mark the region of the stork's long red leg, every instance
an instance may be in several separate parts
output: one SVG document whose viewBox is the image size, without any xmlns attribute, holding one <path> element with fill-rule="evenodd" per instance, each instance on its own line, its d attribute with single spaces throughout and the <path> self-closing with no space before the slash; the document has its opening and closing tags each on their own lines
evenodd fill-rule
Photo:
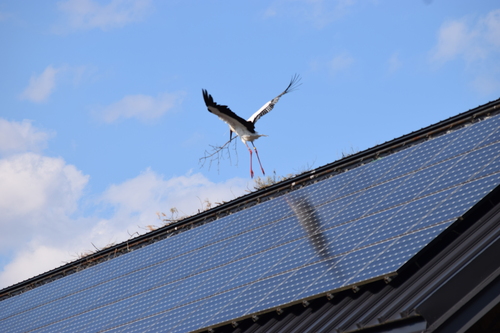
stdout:
<svg viewBox="0 0 500 333">
<path fill-rule="evenodd" d="M 245 143 L 245 144 L 247 147 L 249 151 L 250 155 L 250 172 L 251 178 L 253 178 L 254 174 L 252 167 L 252 151 L 250 147 L 248 146 L 246 142 Z"/>
<path fill-rule="evenodd" d="M 252 141 L 252 144 L 256 154 L 260 167 L 263 174 L 264 176 L 265 174 L 265 172 L 262 166 L 258 153 L 257 149 L 254 145 Z"/>
</svg>

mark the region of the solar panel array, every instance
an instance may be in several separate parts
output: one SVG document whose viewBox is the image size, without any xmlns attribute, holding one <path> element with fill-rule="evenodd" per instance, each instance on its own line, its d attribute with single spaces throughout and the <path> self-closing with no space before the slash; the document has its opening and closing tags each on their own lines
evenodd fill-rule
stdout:
<svg viewBox="0 0 500 333">
<path fill-rule="evenodd" d="M 0 302 L 0 326 L 4 332 L 146 332 L 151 331 L 186 332 L 211 326 L 298 301 L 305 298 L 338 290 L 395 274 L 402 265 L 500 183 L 500 115 L 490 118 L 427 141 L 297 190 L 102 263 Z"/>
</svg>

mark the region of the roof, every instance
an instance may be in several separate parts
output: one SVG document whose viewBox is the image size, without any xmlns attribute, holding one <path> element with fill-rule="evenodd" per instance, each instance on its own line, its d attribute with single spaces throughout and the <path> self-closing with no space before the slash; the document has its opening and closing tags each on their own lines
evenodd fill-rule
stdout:
<svg viewBox="0 0 500 333">
<path fill-rule="evenodd" d="M 498 223 L 497 199 L 500 180 L 500 118 L 497 100 L 428 127 L 222 205 L 216 208 L 118 245 L 0 291 L 0 325 L 10 331 L 67 331 L 79 328 L 89 331 L 128 331 L 169 330 L 173 332 L 214 329 L 220 331 L 279 331 L 309 327 L 327 331 L 394 329 L 416 330 L 441 328 L 480 296 L 482 291 L 494 287 L 499 264 L 487 265 L 497 247 Z M 483 300 L 464 327 L 475 323 L 497 305 L 495 293 L 489 293 L 495 300 Z M 456 301 L 469 300 L 459 307 Z"/>
<path fill-rule="evenodd" d="M 220 327 L 216 331 L 221 333 L 236 332 L 384 332 L 392 330 L 396 332 L 460 332 L 470 328 L 470 332 L 498 332 L 500 325 L 500 266 L 497 258 L 500 248 L 500 188 L 497 188 L 471 211 L 456 225 L 413 259 L 395 278 L 389 281 L 378 281 L 364 285 L 357 289 L 336 293 L 333 298 L 319 297 L 311 300 L 305 304 L 298 304 L 284 309 L 279 313 L 275 311 L 260 315 L 255 321 L 250 318 Z"/>
</svg>

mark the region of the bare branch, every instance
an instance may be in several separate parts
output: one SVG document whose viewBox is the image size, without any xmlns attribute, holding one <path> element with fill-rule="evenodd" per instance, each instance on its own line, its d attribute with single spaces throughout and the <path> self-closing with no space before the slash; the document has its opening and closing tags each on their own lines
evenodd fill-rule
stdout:
<svg viewBox="0 0 500 333">
<path fill-rule="evenodd" d="M 129 239 L 129 240 L 133 238 L 135 235 L 136 233 L 138 237 L 139 235 L 139 233 L 137 231 L 131 234 L 130 233 L 127 229 L 127 233 L 128 233 L 130 238 Z"/>
<path fill-rule="evenodd" d="M 231 142 L 238 136 L 236 136 L 228 140 L 223 146 L 210 145 L 211 149 L 209 150 L 205 150 L 204 156 L 198 160 L 202 168 L 208 160 L 209 166 L 209 171 L 213 163 L 217 162 L 217 170 L 219 170 L 220 165 L 220 161 L 225 159 L 229 159 L 232 165 L 232 160 L 230 148 L 231 146 Z M 236 144 L 233 144 L 233 149 L 237 158 Z"/>
</svg>

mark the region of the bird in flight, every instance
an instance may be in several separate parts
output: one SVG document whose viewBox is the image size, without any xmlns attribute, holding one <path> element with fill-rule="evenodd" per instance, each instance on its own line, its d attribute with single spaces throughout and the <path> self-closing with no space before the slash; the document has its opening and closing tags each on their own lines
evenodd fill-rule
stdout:
<svg viewBox="0 0 500 333">
<path fill-rule="evenodd" d="M 232 138 L 232 134 L 236 133 L 249 150 L 250 156 L 250 174 L 253 179 L 254 174 L 252 167 L 252 149 L 248 146 L 247 142 L 251 142 L 259 163 L 262 173 L 265 175 L 257 150 L 253 142 L 255 140 L 262 136 L 266 136 L 255 131 L 255 123 L 264 115 L 270 112 L 282 96 L 292 91 L 300 85 L 300 78 L 296 73 L 292 78 L 288 86 L 283 92 L 273 99 L 265 104 L 249 118 L 245 120 L 230 110 L 228 106 L 215 103 L 212 96 L 204 88 L 202 91 L 204 100 L 209 112 L 213 113 L 229 125 L 230 131 L 230 141 Z"/>
</svg>

